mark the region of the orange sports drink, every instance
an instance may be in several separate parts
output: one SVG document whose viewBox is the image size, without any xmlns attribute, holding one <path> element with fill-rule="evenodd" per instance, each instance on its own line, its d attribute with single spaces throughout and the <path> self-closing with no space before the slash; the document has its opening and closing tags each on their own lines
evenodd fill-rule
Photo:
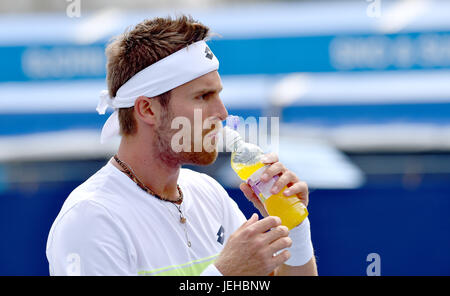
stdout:
<svg viewBox="0 0 450 296">
<path fill-rule="evenodd" d="M 224 129 L 226 140 L 226 146 L 227 150 L 232 152 L 231 157 L 231 166 L 238 176 L 250 186 L 261 202 L 264 206 L 269 215 L 279 217 L 284 225 L 291 229 L 302 223 L 304 219 L 309 215 L 306 207 L 295 194 L 288 197 L 282 193 L 287 189 L 287 185 L 278 194 L 272 194 L 270 190 L 279 177 L 275 175 L 271 180 L 264 182 L 260 179 L 268 165 L 263 164 L 260 160 L 264 153 L 258 146 L 244 141 L 236 130 L 237 126 L 239 122 L 239 118 L 235 116 L 229 116 L 227 119 L 227 125 Z"/>
</svg>

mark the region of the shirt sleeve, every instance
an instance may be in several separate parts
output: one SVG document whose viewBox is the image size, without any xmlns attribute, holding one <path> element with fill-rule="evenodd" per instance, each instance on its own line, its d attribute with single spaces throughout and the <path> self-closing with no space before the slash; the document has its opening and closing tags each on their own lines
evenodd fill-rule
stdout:
<svg viewBox="0 0 450 296">
<path fill-rule="evenodd" d="M 49 237 L 47 249 L 47 256 L 49 263 L 50 275 L 80 275 L 84 276 L 99 275 L 136 275 L 136 269 L 135 262 L 131 245 L 123 231 L 114 220 L 110 213 L 101 205 L 91 201 L 83 201 L 72 207 L 58 222 Z"/>
</svg>

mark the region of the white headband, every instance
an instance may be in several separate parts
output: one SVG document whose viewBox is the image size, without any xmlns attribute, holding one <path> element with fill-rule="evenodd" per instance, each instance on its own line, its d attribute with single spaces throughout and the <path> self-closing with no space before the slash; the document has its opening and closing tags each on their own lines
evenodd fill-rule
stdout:
<svg viewBox="0 0 450 296">
<path fill-rule="evenodd" d="M 115 109 L 113 113 L 104 124 L 101 135 L 101 143 L 105 142 L 112 137 L 118 135 L 120 130 L 117 109 L 130 107 L 134 106 L 135 101 L 139 96 L 152 97 L 157 96 L 195 79 L 219 68 L 219 62 L 215 56 L 204 41 L 198 41 L 160 60 L 139 72 L 132 77 L 124 84 L 119 89 L 114 98 L 110 98 L 107 90 L 103 90 L 100 94 L 100 99 L 96 109 L 99 114 L 104 114 L 108 106 Z"/>
</svg>

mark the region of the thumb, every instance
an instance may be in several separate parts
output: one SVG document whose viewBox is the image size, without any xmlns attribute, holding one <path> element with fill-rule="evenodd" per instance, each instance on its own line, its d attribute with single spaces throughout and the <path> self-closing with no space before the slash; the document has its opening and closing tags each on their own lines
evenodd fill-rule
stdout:
<svg viewBox="0 0 450 296">
<path fill-rule="evenodd" d="M 241 183 L 240 186 L 241 191 L 242 191 L 248 200 L 253 203 L 254 206 L 258 209 L 262 216 L 266 217 L 268 214 L 264 206 L 248 184 L 244 183 Z"/>
<path fill-rule="evenodd" d="M 246 183 L 241 183 L 240 186 L 241 191 L 242 191 L 248 200 L 254 203 L 256 203 L 260 202 L 259 199 L 248 184 Z"/>
</svg>

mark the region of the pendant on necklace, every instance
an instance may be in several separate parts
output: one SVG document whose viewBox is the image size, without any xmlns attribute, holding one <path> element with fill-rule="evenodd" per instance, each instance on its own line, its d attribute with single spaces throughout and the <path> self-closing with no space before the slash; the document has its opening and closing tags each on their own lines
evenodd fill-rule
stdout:
<svg viewBox="0 0 450 296">
<path fill-rule="evenodd" d="M 184 224 L 185 222 L 186 224 L 186 218 L 182 216 L 180 216 L 180 223 Z"/>
</svg>

